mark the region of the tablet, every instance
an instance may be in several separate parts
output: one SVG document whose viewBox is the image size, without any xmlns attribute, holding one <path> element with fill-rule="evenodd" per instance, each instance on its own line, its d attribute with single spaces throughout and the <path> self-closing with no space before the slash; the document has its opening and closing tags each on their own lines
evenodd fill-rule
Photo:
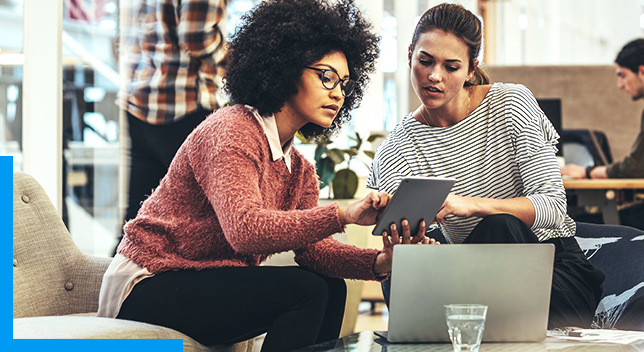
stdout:
<svg viewBox="0 0 644 352">
<path fill-rule="evenodd" d="M 427 229 L 434 220 L 435 216 L 442 206 L 444 201 L 457 180 L 453 178 L 423 177 L 407 177 L 401 181 L 397 190 L 392 197 L 371 234 L 381 236 L 384 231 L 390 232 L 390 225 L 395 222 L 398 232 L 402 237 L 402 230 L 401 223 L 403 219 L 407 219 L 410 226 L 410 233 L 412 237 L 417 233 L 421 219 L 425 221 Z"/>
</svg>

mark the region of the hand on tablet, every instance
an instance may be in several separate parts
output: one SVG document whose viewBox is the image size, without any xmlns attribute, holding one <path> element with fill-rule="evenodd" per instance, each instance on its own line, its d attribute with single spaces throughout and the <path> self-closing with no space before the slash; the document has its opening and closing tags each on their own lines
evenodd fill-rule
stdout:
<svg viewBox="0 0 644 352">
<path fill-rule="evenodd" d="M 425 237 L 426 227 L 425 221 L 421 221 L 418 232 L 412 237 L 410 231 L 410 227 L 407 220 L 403 220 L 401 225 L 402 229 L 402 234 L 399 234 L 395 224 L 390 225 L 391 236 L 384 230 L 382 235 L 383 241 L 383 249 L 376 259 L 376 263 L 374 265 L 374 272 L 378 275 L 382 275 L 388 273 L 391 269 L 393 253 L 393 246 L 399 244 L 440 244 L 439 242 L 432 238 Z"/>
<path fill-rule="evenodd" d="M 533 226 L 536 216 L 535 209 L 532 201 L 525 197 L 521 197 L 501 199 L 476 197 L 464 197 L 453 194 L 449 194 L 443 204 L 435 219 L 439 223 L 445 223 L 447 215 L 452 215 L 463 218 L 472 217 L 478 217 L 482 218 L 494 214 L 510 214 L 520 219 L 529 226 Z"/>
<path fill-rule="evenodd" d="M 363 199 L 347 206 L 343 206 L 338 209 L 338 215 L 342 224 L 374 225 L 377 221 L 380 215 L 390 200 L 391 196 L 384 192 L 375 193 L 377 192 L 372 191 Z"/>
<path fill-rule="evenodd" d="M 446 215 L 454 215 L 463 218 L 474 216 L 481 216 L 478 211 L 478 206 L 475 202 L 481 198 L 463 197 L 450 193 L 447 197 L 442 206 L 435 219 L 439 223 L 444 223 Z"/>
</svg>

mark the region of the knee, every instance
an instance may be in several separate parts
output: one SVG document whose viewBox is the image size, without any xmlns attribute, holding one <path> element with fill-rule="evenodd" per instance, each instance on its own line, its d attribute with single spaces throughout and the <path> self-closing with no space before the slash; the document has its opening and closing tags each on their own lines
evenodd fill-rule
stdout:
<svg viewBox="0 0 644 352">
<path fill-rule="evenodd" d="M 310 302 L 311 301 L 327 302 L 329 300 L 346 300 L 347 288 L 345 281 L 342 279 L 326 277 L 307 270 L 298 270 L 289 281 L 290 290 L 292 290 L 294 295 L 301 300 Z"/>
<path fill-rule="evenodd" d="M 479 224 L 479 225 L 487 227 L 495 227 L 493 228 L 503 227 L 516 226 L 523 222 L 516 217 L 510 214 L 494 214 L 484 217 Z"/>
<path fill-rule="evenodd" d="M 538 239 L 531 229 L 521 219 L 509 214 L 496 214 L 487 216 L 480 221 L 471 233 L 466 239 L 465 243 L 539 243 Z"/>
<path fill-rule="evenodd" d="M 329 294 L 329 286 L 326 280 L 322 277 L 312 272 L 301 270 L 291 278 L 289 286 L 295 295 L 299 296 L 299 298 L 307 301 L 312 300 L 325 302 L 328 298 Z"/>
<path fill-rule="evenodd" d="M 329 296 L 346 298 L 347 290 L 346 282 L 342 279 L 325 277 L 324 279 L 327 285 Z"/>
</svg>

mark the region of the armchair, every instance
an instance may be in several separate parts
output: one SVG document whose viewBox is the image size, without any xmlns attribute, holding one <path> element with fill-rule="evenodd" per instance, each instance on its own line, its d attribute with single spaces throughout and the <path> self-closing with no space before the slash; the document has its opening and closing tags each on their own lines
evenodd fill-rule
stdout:
<svg viewBox="0 0 644 352">
<path fill-rule="evenodd" d="M 26 173 L 16 172 L 13 177 L 13 339 L 182 339 L 184 352 L 253 352 L 253 339 L 231 345 L 221 346 L 203 346 L 191 338 L 175 330 L 159 326 L 132 321 L 95 317 L 103 274 L 112 259 L 92 256 L 82 253 L 74 243 L 62 220 L 44 191 L 35 179 Z"/>
</svg>

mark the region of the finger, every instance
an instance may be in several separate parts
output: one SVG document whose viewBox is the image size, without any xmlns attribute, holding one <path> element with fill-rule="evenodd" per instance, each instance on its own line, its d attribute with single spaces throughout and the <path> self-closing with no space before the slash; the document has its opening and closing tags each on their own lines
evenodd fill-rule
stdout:
<svg viewBox="0 0 644 352">
<path fill-rule="evenodd" d="M 386 207 L 391 197 L 390 195 L 385 192 L 380 192 L 379 195 L 380 199 L 380 203 L 379 206 L 382 207 Z"/>
<path fill-rule="evenodd" d="M 425 238 L 426 229 L 426 225 L 424 220 L 421 220 L 418 231 L 412 239 L 412 243 L 417 243 L 421 241 Z"/>
<path fill-rule="evenodd" d="M 374 206 L 376 208 L 383 208 L 387 206 L 387 203 L 389 203 L 389 196 L 387 193 L 383 192 L 379 192 L 378 195 L 378 203 L 375 203 Z"/>
<path fill-rule="evenodd" d="M 393 245 L 401 243 L 400 237 L 399 235 L 395 224 L 391 224 L 390 226 L 391 232 L 391 241 Z"/>
<path fill-rule="evenodd" d="M 377 207 L 377 205 L 380 201 L 379 196 L 376 192 L 372 191 L 370 191 L 367 197 L 368 198 L 369 198 L 371 202 L 374 207 Z"/>
<path fill-rule="evenodd" d="M 442 209 L 439 213 L 437 213 L 434 220 L 435 222 L 441 224 L 439 223 L 444 223 L 445 221 L 444 217 L 445 215 Z"/>
<path fill-rule="evenodd" d="M 403 232 L 402 241 L 403 244 L 407 244 L 411 243 L 411 239 L 409 223 L 405 218 L 402 222 L 402 228 Z"/>
<path fill-rule="evenodd" d="M 386 231 L 383 231 L 382 236 L 383 240 L 383 244 L 385 248 L 389 248 L 392 247 L 392 244 Z"/>
<path fill-rule="evenodd" d="M 438 223 L 444 223 L 445 221 L 445 216 L 448 215 L 448 212 L 445 206 L 445 203 L 444 203 L 439 210 L 435 217 L 434 221 L 435 221 Z"/>
<path fill-rule="evenodd" d="M 426 237 L 424 237 L 421 242 L 418 243 L 425 244 L 430 244 L 430 238 Z"/>
</svg>

